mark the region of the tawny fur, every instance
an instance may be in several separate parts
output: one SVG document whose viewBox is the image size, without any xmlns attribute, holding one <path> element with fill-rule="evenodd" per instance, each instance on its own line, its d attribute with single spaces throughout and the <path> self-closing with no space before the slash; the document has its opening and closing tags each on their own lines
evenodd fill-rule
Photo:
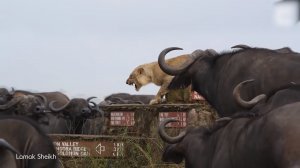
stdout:
<svg viewBox="0 0 300 168">
<path fill-rule="evenodd" d="M 161 70 L 157 62 L 153 62 L 149 63 L 140 65 L 133 70 L 126 82 L 127 84 L 131 85 L 135 85 L 136 91 L 139 91 L 140 88 L 150 83 L 153 83 L 158 86 L 161 86 L 157 94 L 153 100 L 151 100 L 150 104 L 156 104 L 161 103 L 162 99 L 162 97 L 168 93 L 169 91 L 167 88 L 173 78 L 173 76 L 168 75 Z M 179 67 L 185 62 L 189 59 L 189 55 L 183 55 L 176 57 L 166 60 L 167 64 L 168 64 L 174 67 Z"/>
</svg>

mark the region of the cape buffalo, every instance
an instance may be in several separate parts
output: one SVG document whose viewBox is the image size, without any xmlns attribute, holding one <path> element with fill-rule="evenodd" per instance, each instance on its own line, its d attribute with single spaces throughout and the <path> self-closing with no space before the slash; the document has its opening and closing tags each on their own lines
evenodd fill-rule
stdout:
<svg viewBox="0 0 300 168">
<path fill-rule="evenodd" d="M 175 76 L 169 86 L 170 89 L 183 88 L 192 84 L 193 89 L 201 95 L 214 107 L 215 107 L 220 117 L 229 116 L 243 109 L 234 100 L 232 93 L 234 87 L 241 82 L 248 79 L 255 79 L 255 81 L 251 87 L 251 89 L 246 89 L 240 93 L 244 100 L 248 100 L 261 93 L 267 93 L 281 86 L 291 82 L 300 83 L 300 54 L 292 52 L 282 53 L 275 50 L 256 48 L 245 48 L 240 50 L 218 54 L 207 51 L 197 50 L 191 54 L 191 59 L 185 63 L 181 68 L 172 68 L 165 63 L 165 55 L 172 50 L 181 50 L 181 48 L 173 47 L 164 50 L 160 53 L 158 61 L 161 68 L 167 74 Z"/>
<path fill-rule="evenodd" d="M 247 80 L 242 82 L 235 87 L 233 91 L 233 95 L 236 101 L 240 106 L 244 107 L 246 108 L 242 111 L 247 111 L 252 113 L 254 114 L 265 113 L 269 111 L 287 104 L 298 102 L 300 102 L 300 85 L 298 84 L 292 83 L 284 85 L 279 88 L 275 89 L 271 92 L 259 95 L 249 101 L 243 100 L 240 95 L 241 90 L 247 85 L 251 85 L 254 81 L 252 78 L 251 80 Z M 253 107 L 249 110 L 248 107 Z"/>
<path fill-rule="evenodd" d="M 51 112 L 49 108 L 49 103 L 53 101 L 55 101 L 55 105 L 60 106 L 66 105 L 69 101 L 69 97 L 64 94 L 60 92 L 40 92 L 36 93 L 22 90 L 17 90 L 13 92 L 13 96 L 15 97 L 19 97 L 31 95 L 31 96 L 40 95 L 44 96 L 47 100 L 46 108 L 46 112 L 43 116 L 39 116 L 39 118 L 35 118 L 35 119 L 39 124 L 42 130 L 46 133 L 53 133 L 60 134 L 69 133 L 69 127 L 68 122 L 65 118 L 63 114 L 56 112 Z"/>
<path fill-rule="evenodd" d="M 82 134 L 97 135 L 99 135 L 105 133 L 107 130 L 108 120 L 108 113 L 106 113 L 94 102 L 90 101 L 89 103 L 93 105 L 91 106 L 90 106 L 93 112 L 93 114 L 91 117 L 87 118 L 82 127 Z"/>
<path fill-rule="evenodd" d="M 284 47 L 279 49 L 273 50 L 279 53 L 294 53 L 294 52 L 291 48 L 287 47 Z M 231 48 L 236 49 L 249 49 L 253 47 L 251 47 L 243 44 L 239 44 L 239 45 L 232 46 Z"/>
<path fill-rule="evenodd" d="M 1 138 L 0 139 L 0 165 L 3 167 L 12 168 L 16 168 L 17 166 L 14 158 L 16 154 L 19 154 L 16 149 L 12 146 L 5 140 Z"/>
<path fill-rule="evenodd" d="M 242 118 L 234 119 L 225 126 L 213 132 L 203 127 L 197 128 L 191 128 L 176 137 L 169 137 L 164 130 L 164 127 L 167 123 L 177 121 L 173 119 L 167 119 L 160 125 L 159 132 L 163 140 L 171 144 L 165 148 L 162 159 L 167 162 L 181 163 L 184 158 L 186 168 L 197 168 L 201 167 L 210 168 L 229 168 L 233 167 L 252 168 L 295 168 L 300 166 L 300 145 L 299 141 L 300 135 L 300 127 L 298 123 L 300 119 L 300 101 L 280 107 L 273 110 L 256 118 Z"/>
<path fill-rule="evenodd" d="M 10 92 L 5 88 L 0 88 L 0 105 L 2 105 L 6 103 L 10 100 L 11 100 L 13 96 L 12 95 L 13 90 L 14 91 L 13 87 L 11 92 Z"/>
<path fill-rule="evenodd" d="M 17 97 L 25 95 L 41 95 L 45 97 L 47 99 L 48 103 L 50 103 L 52 101 L 56 101 L 56 103 L 59 107 L 60 106 L 64 105 L 68 103 L 70 99 L 66 95 L 61 92 L 37 92 L 37 93 L 21 90 L 15 90 L 17 91 L 13 91 L 13 97 Z M 47 103 L 47 107 L 49 107 L 49 104 L 48 105 Z"/>
<path fill-rule="evenodd" d="M 101 105 L 120 104 L 149 104 L 151 100 L 156 96 L 154 95 L 133 95 L 126 93 L 114 93 L 116 94 L 112 94 L 106 97 L 105 97 L 104 101 L 99 104 Z"/>
<path fill-rule="evenodd" d="M 40 167 L 49 168 L 54 168 L 58 167 L 58 161 L 57 154 L 51 139 L 43 133 L 35 123 L 28 119 L 15 116 L 0 116 L 0 137 L 9 143 L 15 150 L 13 153 L 13 155 L 6 152 L 0 147 L 0 153 L 6 154 L 0 156 L 0 162 L 1 168 L 5 164 L 13 167 L 20 168 L 42 168 Z M 4 156 L 5 160 L 1 157 Z"/>
<path fill-rule="evenodd" d="M 229 122 L 221 124 L 216 122 L 214 126 L 210 128 L 189 128 L 176 137 L 169 137 L 164 130 L 164 127 L 167 123 L 177 121 L 173 119 L 165 120 L 160 126 L 159 133 L 163 140 L 172 144 L 166 147 L 162 160 L 180 163 L 185 157 L 186 161 L 186 167 L 246 167 L 295 167 L 300 166 L 300 144 L 297 140 L 300 136 L 300 126 L 296 124 L 300 117 L 300 85 L 293 84 L 288 84 L 280 88 L 274 90 L 267 94 L 263 94 L 255 97 L 258 101 L 245 101 L 240 96 L 240 92 L 246 84 L 250 85 L 253 80 L 248 80 L 242 82 L 235 87 L 233 93 L 237 102 L 243 106 L 250 104 L 255 106 L 249 111 L 260 114 L 258 117 L 250 118 L 243 118 L 234 119 Z"/>
<path fill-rule="evenodd" d="M 98 112 L 100 113 L 101 112 L 94 108 L 96 107 L 90 105 L 89 103 L 90 99 L 95 98 L 93 97 L 87 98 L 89 99 L 75 98 L 71 99 L 68 103 L 62 106 L 56 106 L 56 101 L 52 101 L 49 105 L 49 109 L 54 112 L 60 113 L 64 115 L 65 121 L 69 130 L 68 129 L 68 133 L 80 134 L 82 131 L 82 127 L 86 119 Z"/>
<path fill-rule="evenodd" d="M 44 96 L 40 95 L 34 95 L 36 96 L 30 95 L 24 95 L 22 96 L 14 97 L 10 100 L 5 103 L 6 104 L 0 105 L 0 115 L 8 115 L 12 114 L 17 115 L 22 115 L 32 117 L 36 117 L 43 114 L 45 112 L 46 108 L 47 100 Z"/>
</svg>

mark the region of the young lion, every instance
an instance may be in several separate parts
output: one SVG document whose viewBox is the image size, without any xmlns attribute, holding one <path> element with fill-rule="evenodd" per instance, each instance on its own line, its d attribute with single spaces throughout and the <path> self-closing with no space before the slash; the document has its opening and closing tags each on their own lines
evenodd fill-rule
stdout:
<svg viewBox="0 0 300 168">
<path fill-rule="evenodd" d="M 141 87 L 150 83 L 153 83 L 158 86 L 161 86 L 155 98 L 150 101 L 150 104 L 157 104 L 161 102 L 163 96 L 167 94 L 169 91 L 167 88 L 173 78 L 173 76 L 168 75 L 161 70 L 158 64 L 158 62 L 151 62 L 153 63 L 149 63 L 141 65 L 140 65 L 133 70 L 126 82 L 126 84 L 135 86 L 136 91 L 140 91 L 139 90 Z M 189 55 L 182 55 L 177 57 L 166 60 L 167 64 L 172 65 L 170 66 L 178 67 L 188 59 L 189 59 Z"/>
</svg>

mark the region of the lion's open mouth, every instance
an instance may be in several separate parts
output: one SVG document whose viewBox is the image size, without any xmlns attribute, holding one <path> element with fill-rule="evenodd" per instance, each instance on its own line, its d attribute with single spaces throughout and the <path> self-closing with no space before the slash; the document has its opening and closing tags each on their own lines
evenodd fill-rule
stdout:
<svg viewBox="0 0 300 168">
<path fill-rule="evenodd" d="M 139 90 L 141 87 L 142 86 L 135 83 L 134 84 L 135 90 L 138 91 L 139 91 Z"/>
<path fill-rule="evenodd" d="M 136 91 L 140 91 L 139 90 L 141 86 L 133 81 L 130 81 L 128 79 L 126 83 L 129 85 L 133 85 L 134 86 Z"/>
<path fill-rule="evenodd" d="M 136 88 L 138 88 L 136 84 L 133 84 L 136 90 L 138 89 Z"/>
</svg>

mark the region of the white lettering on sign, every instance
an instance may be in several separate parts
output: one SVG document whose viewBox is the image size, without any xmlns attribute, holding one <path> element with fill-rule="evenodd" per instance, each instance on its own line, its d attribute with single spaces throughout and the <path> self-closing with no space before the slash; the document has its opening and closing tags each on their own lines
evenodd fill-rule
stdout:
<svg viewBox="0 0 300 168">
<path fill-rule="evenodd" d="M 54 141 L 54 144 L 57 152 L 59 156 L 90 156 L 89 149 L 86 147 L 79 146 L 79 142 L 65 141 L 61 142 L 57 141 Z"/>
<path fill-rule="evenodd" d="M 110 115 L 110 125 L 113 126 L 133 126 L 135 124 L 134 117 L 134 112 L 111 112 Z"/>
<path fill-rule="evenodd" d="M 124 156 L 124 143 L 122 142 L 118 143 L 113 143 L 113 156 L 117 157 L 122 156 Z"/>
</svg>

